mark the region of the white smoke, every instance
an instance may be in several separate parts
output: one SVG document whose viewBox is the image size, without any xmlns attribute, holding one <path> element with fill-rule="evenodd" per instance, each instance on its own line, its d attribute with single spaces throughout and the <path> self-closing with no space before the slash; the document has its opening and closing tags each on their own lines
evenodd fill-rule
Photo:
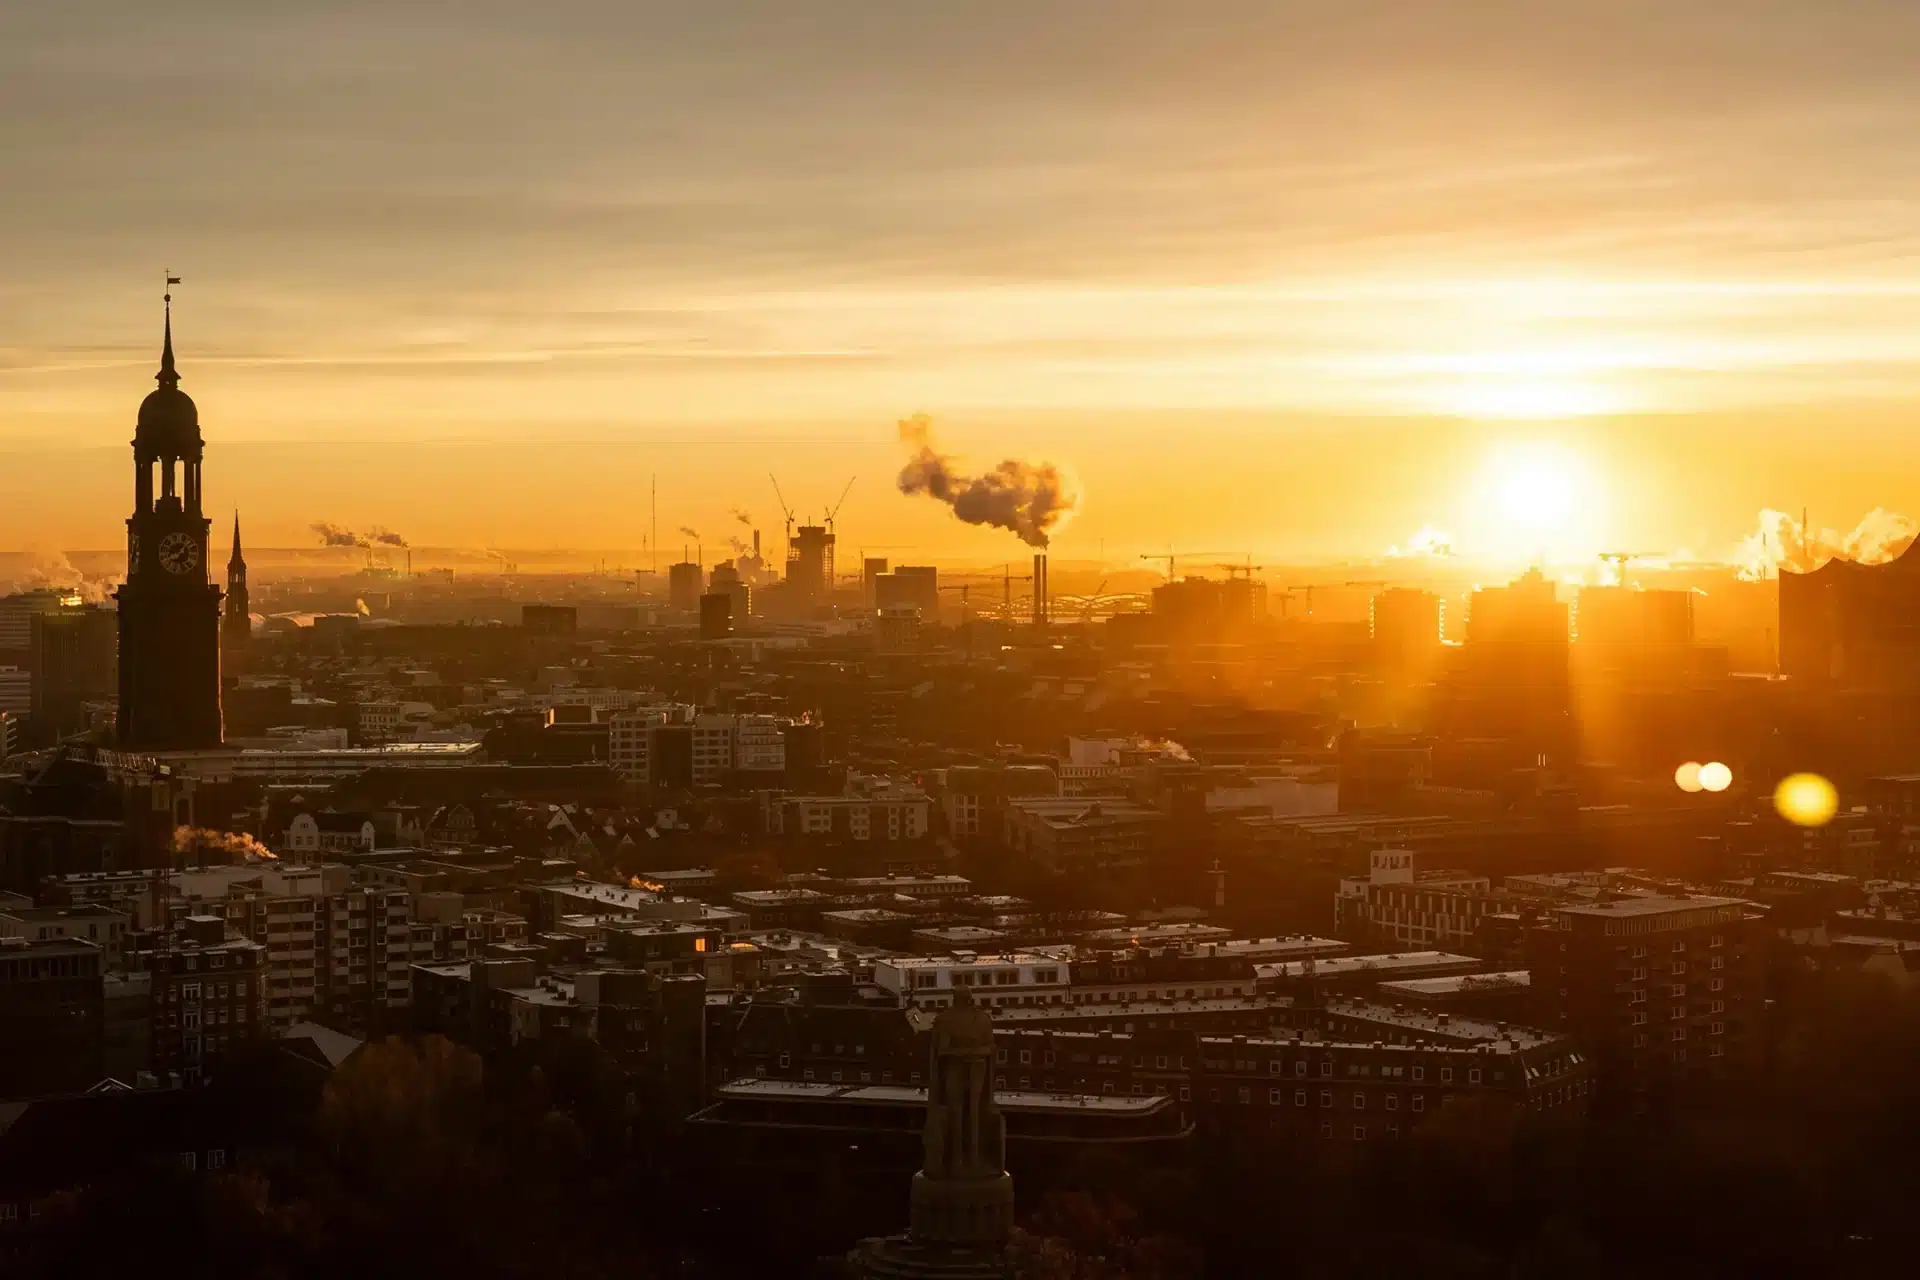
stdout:
<svg viewBox="0 0 1920 1280">
<path fill-rule="evenodd" d="M 1731 558 L 1743 579 L 1756 581 L 1777 577 L 1781 571 L 1808 572 L 1836 558 L 1872 565 L 1886 563 L 1904 553 L 1920 534 L 1920 523 L 1905 515 L 1877 507 L 1865 515 L 1851 531 L 1843 534 L 1831 529 L 1809 530 L 1787 513 L 1770 508 L 1760 510 L 1755 529 L 1739 542 Z"/>
</svg>

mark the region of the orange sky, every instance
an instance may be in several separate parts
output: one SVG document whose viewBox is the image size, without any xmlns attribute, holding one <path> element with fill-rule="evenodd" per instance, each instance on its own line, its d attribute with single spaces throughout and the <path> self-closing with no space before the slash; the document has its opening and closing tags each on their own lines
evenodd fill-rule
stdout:
<svg viewBox="0 0 1920 1280">
<path fill-rule="evenodd" d="M 730 505 L 775 524 L 769 468 L 803 508 L 817 508 L 860 474 L 840 521 L 847 542 L 997 559 L 1018 544 L 892 492 L 896 418 L 931 413 L 947 448 L 983 466 L 1011 453 L 1070 465 L 1088 496 L 1060 551 L 1118 556 L 1168 545 L 1316 555 L 1369 555 L 1429 524 L 1454 531 L 1463 550 L 1512 555 L 1552 536 L 1571 555 L 1599 549 L 1726 551 L 1767 504 L 1846 528 L 1873 506 L 1920 512 L 1914 405 L 1920 347 L 1918 5 L 1810 2 L 1206 4 L 1198 14 L 1146 0 L 893 7 L 786 0 L 721 5 L 361 3 L 318 8 L 79 0 L 0 17 L 0 246 L 0 545 L 112 547 L 127 503 L 126 439 L 155 362 L 160 268 L 178 271 L 180 365 L 207 427 L 210 501 L 241 506 L 261 543 L 301 543 L 312 520 L 385 525 L 434 544 L 634 546 L 644 533 L 647 477 L 660 475 L 662 528 L 722 529 Z M 1554 456 L 1572 510 L 1548 534 L 1517 528 L 1502 504 L 1512 457 Z"/>
</svg>

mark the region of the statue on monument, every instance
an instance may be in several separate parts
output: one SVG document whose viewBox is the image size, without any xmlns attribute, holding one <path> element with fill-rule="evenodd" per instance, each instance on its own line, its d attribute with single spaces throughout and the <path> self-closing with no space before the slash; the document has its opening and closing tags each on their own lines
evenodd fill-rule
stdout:
<svg viewBox="0 0 1920 1280">
<path fill-rule="evenodd" d="M 931 1179 L 995 1177 L 1004 1170 L 1004 1123 L 994 1103 L 991 1085 L 993 1030 L 990 1012 L 974 1003 L 967 987 L 959 987 L 953 1004 L 936 1016 L 931 1027 L 931 1059 L 929 1101 L 924 1132 L 924 1174 Z"/>
<path fill-rule="evenodd" d="M 1012 1179 L 1004 1167 L 1005 1127 L 992 1090 L 993 1026 L 990 1011 L 974 1002 L 967 987 L 956 986 L 953 1003 L 932 1017 L 911 1006 L 906 1014 L 914 1030 L 930 1032 L 930 1070 L 923 1143 L 923 1167 L 912 1182 L 910 1227 L 906 1234 L 866 1240 L 851 1254 L 855 1275 L 875 1280 L 1008 1280 L 1012 1273 L 1006 1247 L 1013 1228 L 1014 1204 Z"/>
</svg>

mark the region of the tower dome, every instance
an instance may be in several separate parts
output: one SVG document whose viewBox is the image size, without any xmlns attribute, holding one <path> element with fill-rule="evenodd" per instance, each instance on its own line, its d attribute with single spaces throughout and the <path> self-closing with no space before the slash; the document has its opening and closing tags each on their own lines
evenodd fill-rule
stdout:
<svg viewBox="0 0 1920 1280">
<path fill-rule="evenodd" d="M 196 455 L 201 443 L 196 405 L 192 398 L 180 389 L 171 338 L 170 299 L 167 310 L 161 366 L 156 376 L 158 387 L 143 400 L 139 409 L 135 444 L 143 453 L 181 456 Z"/>
</svg>

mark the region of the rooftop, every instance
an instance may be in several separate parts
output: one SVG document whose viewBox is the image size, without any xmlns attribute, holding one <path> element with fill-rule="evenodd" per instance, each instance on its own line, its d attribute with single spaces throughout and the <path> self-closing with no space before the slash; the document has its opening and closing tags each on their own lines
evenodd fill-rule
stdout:
<svg viewBox="0 0 1920 1280">
<path fill-rule="evenodd" d="M 1337 977 L 1376 971 L 1386 973 L 1440 966 L 1479 967 L 1483 962 L 1474 957 L 1430 950 L 1379 955 L 1340 956 L 1256 966 L 1256 974 L 1262 978 L 1298 978 L 1311 971 L 1316 977 Z"/>
<path fill-rule="evenodd" d="M 1530 986 L 1530 972 L 1525 970 L 1492 973 L 1452 975 L 1391 981 L 1379 984 L 1378 991 L 1384 995 L 1393 994 L 1428 996 L 1455 994 L 1467 991 Z"/>
<path fill-rule="evenodd" d="M 718 1098 L 863 1103 L 924 1108 L 927 1100 L 927 1089 L 896 1085 L 859 1085 L 763 1079 L 739 1079 L 719 1087 L 715 1092 Z M 1171 1104 L 1166 1094 L 1144 1096 L 995 1090 L 994 1101 L 1001 1110 L 1044 1112 L 1096 1112 L 1112 1114 L 1150 1114 Z"/>
<path fill-rule="evenodd" d="M 1684 897 L 1661 896 L 1631 897 L 1601 902 L 1555 907 L 1556 913 L 1562 915 L 1603 918 L 1632 917 L 1645 917 L 1723 907 L 1742 907 L 1752 905 L 1744 899 L 1703 895 L 1692 895 Z"/>
</svg>

